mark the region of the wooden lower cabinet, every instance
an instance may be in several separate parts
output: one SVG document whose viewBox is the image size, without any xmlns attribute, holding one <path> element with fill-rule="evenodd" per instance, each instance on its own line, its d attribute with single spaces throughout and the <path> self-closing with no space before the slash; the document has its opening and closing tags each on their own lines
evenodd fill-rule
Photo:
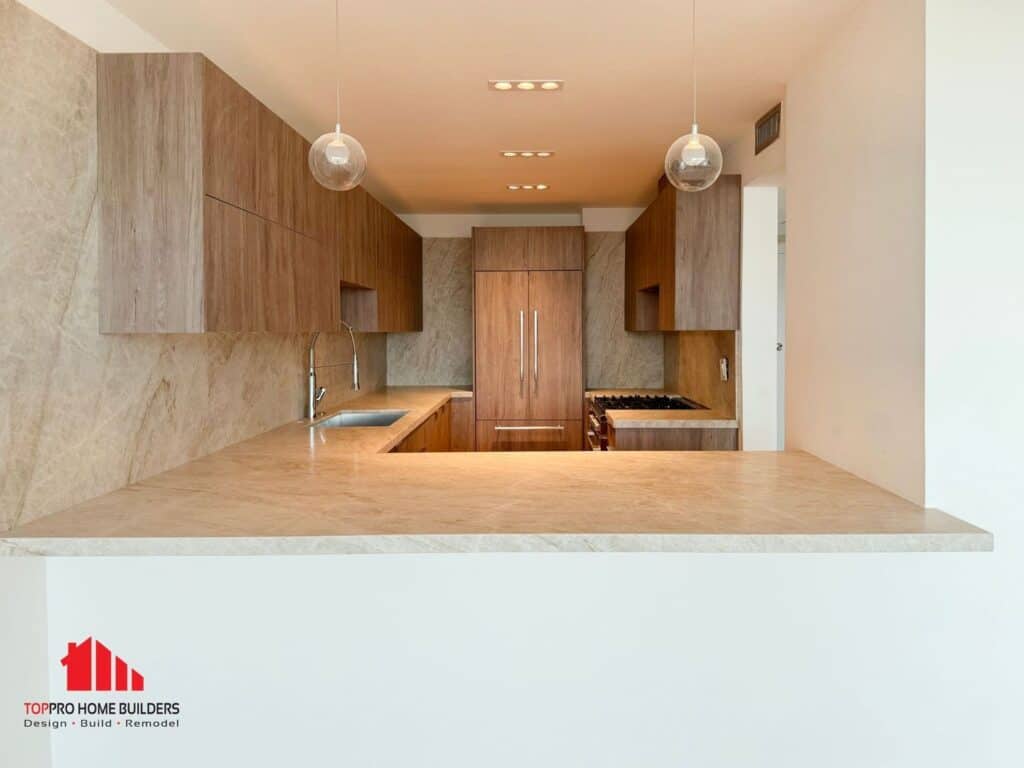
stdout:
<svg viewBox="0 0 1024 768">
<path fill-rule="evenodd" d="M 418 427 L 398 444 L 392 451 L 398 453 L 413 453 L 426 452 L 426 429 L 424 424 Z"/>
<path fill-rule="evenodd" d="M 397 453 L 444 452 L 452 450 L 452 430 L 451 426 L 452 412 L 451 402 L 446 402 L 427 417 L 425 421 L 421 424 L 400 443 L 391 450 Z"/>
<path fill-rule="evenodd" d="M 583 446 L 582 420 L 542 421 L 531 421 L 524 422 L 504 421 L 476 421 L 476 447 L 478 451 L 536 451 L 581 450 Z"/>
<path fill-rule="evenodd" d="M 611 428 L 609 432 L 609 447 L 616 450 L 738 450 L 738 430 L 734 428 L 704 429 L 679 428 L 675 429 L 617 429 Z"/>
<path fill-rule="evenodd" d="M 450 404 L 446 403 L 432 413 L 420 428 L 425 430 L 425 450 L 429 452 L 445 452 L 451 449 Z"/>
<path fill-rule="evenodd" d="M 449 403 L 451 411 L 450 419 L 451 439 L 450 451 L 474 451 L 476 447 L 474 402 L 473 398 L 463 397 L 461 398 L 453 398 Z"/>
</svg>

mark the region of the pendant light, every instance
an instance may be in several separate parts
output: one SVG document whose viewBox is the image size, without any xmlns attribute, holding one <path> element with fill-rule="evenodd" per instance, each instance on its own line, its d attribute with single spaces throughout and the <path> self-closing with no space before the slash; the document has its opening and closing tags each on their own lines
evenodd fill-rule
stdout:
<svg viewBox="0 0 1024 768">
<path fill-rule="evenodd" d="M 691 49 L 693 85 L 693 117 L 691 133 L 680 137 L 671 146 L 665 156 L 665 173 L 668 180 L 674 187 L 687 192 L 697 192 L 707 189 L 715 183 L 722 171 L 723 160 L 720 147 L 714 139 L 699 132 L 697 120 L 696 19 L 696 0 L 692 0 L 692 44 Z"/>
<path fill-rule="evenodd" d="M 342 191 L 350 190 L 359 185 L 366 171 L 366 154 L 360 143 L 353 137 L 341 131 L 340 118 L 340 67 L 339 0 L 335 0 L 335 37 L 336 77 L 336 129 L 319 137 L 312 145 L 307 158 L 311 172 L 318 183 L 331 190 Z"/>
</svg>

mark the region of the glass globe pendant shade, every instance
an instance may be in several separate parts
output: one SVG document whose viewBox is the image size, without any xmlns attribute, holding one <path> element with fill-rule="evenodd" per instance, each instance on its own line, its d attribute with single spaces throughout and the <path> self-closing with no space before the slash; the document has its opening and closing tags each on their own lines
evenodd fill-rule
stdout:
<svg viewBox="0 0 1024 768">
<path fill-rule="evenodd" d="M 694 123 L 691 133 L 680 137 L 670 147 L 665 158 L 665 172 L 667 180 L 675 187 L 686 192 L 700 192 L 712 186 L 721 174 L 723 163 L 721 148 L 713 138 L 699 133 L 698 126 Z"/>
<path fill-rule="evenodd" d="M 308 159 L 309 167 L 316 181 L 326 188 L 337 191 L 348 191 L 359 185 L 365 173 L 367 162 L 365 151 L 361 145 L 354 137 L 341 132 L 339 124 L 334 131 L 320 136 L 310 148 Z"/>
</svg>

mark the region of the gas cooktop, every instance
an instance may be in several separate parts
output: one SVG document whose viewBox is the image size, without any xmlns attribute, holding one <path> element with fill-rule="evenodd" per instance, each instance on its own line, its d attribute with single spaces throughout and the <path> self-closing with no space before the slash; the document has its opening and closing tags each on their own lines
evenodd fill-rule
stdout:
<svg viewBox="0 0 1024 768">
<path fill-rule="evenodd" d="M 609 410 L 688 410 L 703 409 L 701 405 L 678 396 L 656 395 L 626 395 L 624 396 L 603 396 L 594 398 L 594 404 L 600 411 Z"/>
</svg>

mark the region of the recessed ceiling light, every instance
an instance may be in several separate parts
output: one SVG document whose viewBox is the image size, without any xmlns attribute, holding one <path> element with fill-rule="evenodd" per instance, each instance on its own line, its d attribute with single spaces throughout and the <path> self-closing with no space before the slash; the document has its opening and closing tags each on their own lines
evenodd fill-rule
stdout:
<svg viewBox="0 0 1024 768">
<path fill-rule="evenodd" d="M 549 150 L 507 150 L 501 152 L 502 156 L 508 158 L 517 158 L 515 157 L 530 158 L 534 157 L 541 158 L 548 158 L 553 156 L 554 152 Z"/>
<path fill-rule="evenodd" d="M 536 184 L 536 189 L 541 191 L 546 190 L 548 189 L 548 185 L 546 184 Z"/>
<path fill-rule="evenodd" d="M 532 190 L 534 189 L 534 185 L 530 184 L 524 184 L 523 186 L 522 184 L 522 189 L 527 190 Z"/>
<path fill-rule="evenodd" d="M 516 79 L 510 80 L 489 80 L 488 85 L 489 89 L 507 92 L 516 91 L 526 91 L 524 92 L 537 91 L 554 92 L 563 89 L 564 85 L 564 81 L 560 80 Z"/>
<path fill-rule="evenodd" d="M 510 184 L 506 186 L 508 187 L 507 188 L 512 191 L 520 190 L 520 186 L 515 184 Z"/>
</svg>

